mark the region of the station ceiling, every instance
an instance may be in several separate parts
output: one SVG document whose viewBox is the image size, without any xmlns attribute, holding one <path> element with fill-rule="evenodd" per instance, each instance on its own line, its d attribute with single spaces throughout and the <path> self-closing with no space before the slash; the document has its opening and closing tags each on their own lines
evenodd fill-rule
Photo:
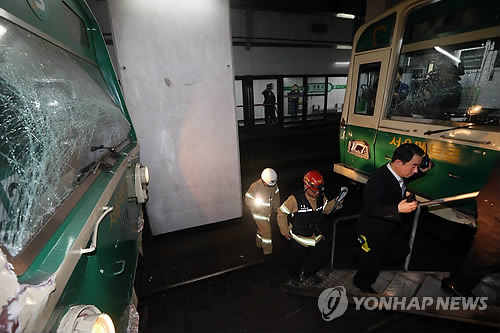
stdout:
<svg viewBox="0 0 500 333">
<path fill-rule="evenodd" d="M 317 14 L 322 15 L 329 14 L 342 13 L 353 14 L 362 19 L 364 17 L 366 8 L 366 0 L 345 0 L 341 1 L 329 0 L 271 0 L 267 1 L 261 0 L 230 0 L 230 4 L 231 8 L 240 9 L 246 9 L 272 11 L 287 12 L 305 14 Z"/>
</svg>

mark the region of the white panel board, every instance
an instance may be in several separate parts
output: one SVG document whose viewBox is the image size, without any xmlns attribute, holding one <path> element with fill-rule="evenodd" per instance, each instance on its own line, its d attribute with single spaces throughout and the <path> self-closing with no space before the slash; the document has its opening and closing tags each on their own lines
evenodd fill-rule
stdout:
<svg viewBox="0 0 500 333">
<path fill-rule="evenodd" d="M 141 160 L 150 168 L 151 180 L 149 187 L 150 200 L 146 206 L 154 235 L 239 217 L 242 213 L 241 186 L 235 102 L 228 0 L 109 0 L 111 20 L 123 91 L 141 146 Z"/>
</svg>

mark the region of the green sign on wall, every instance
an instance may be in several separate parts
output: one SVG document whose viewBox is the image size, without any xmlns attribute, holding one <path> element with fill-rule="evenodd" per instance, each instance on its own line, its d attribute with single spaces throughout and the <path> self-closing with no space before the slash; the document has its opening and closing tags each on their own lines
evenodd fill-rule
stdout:
<svg viewBox="0 0 500 333">
<path fill-rule="evenodd" d="M 309 83 L 308 86 L 307 92 L 310 93 L 324 93 L 325 91 L 325 83 Z M 346 89 L 346 85 L 334 85 L 330 83 L 328 83 L 328 88 L 327 92 L 329 92 L 335 89 Z M 284 89 L 285 92 L 290 91 L 292 90 L 292 86 L 285 86 Z M 304 87 L 303 86 L 299 86 L 299 91 L 303 91 Z"/>
</svg>

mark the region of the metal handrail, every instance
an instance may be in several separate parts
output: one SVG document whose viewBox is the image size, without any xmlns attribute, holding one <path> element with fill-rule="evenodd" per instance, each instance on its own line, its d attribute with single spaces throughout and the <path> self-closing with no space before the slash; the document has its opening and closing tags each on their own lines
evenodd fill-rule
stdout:
<svg viewBox="0 0 500 333">
<path fill-rule="evenodd" d="M 409 247 L 410 251 L 407 256 L 405 261 L 404 270 L 408 272 L 409 263 L 411 259 L 412 252 L 417 228 L 418 224 L 418 219 L 419 221 L 421 207 L 434 205 L 456 201 L 465 199 L 474 198 L 479 194 L 479 191 L 473 192 L 468 193 L 439 199 L 423 202 L 419 202 L 416 210 L 414 219 L 413 221 L 412 230 L 409 242 Z"/>
<path fill-rule="evenodd" d="M 413 246 L 419 219 L 421 210 L 421 206 L 419 205 L 416 210 L 413 222 L 411 236 L 410 235 L 409 246 L 409 250 L 410 250 L 405 260 L 404 269 L 404 271 L 408 271 L 408 268 L 412 253 Z"/>
<path fill-rule="evenodd" d="M 333 270 L 333 263 L 335 246 L 336 238 L 336 234 L 337 224 L 341 222 L 359 218 L 360 214 L 354 214 L 356 215 L 351 215 L 338 218 L 333 222 L 332 242 L 332 246 L 330 264 L 330 270 Z"/>
</svg>

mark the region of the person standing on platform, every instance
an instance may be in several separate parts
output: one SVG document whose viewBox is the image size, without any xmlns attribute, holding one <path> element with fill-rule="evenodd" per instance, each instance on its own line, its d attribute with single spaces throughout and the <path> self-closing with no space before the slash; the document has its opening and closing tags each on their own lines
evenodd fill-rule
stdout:
<svg viewBox="0 0 500 333">
<path fill-rule="evenodd" d="M 360 260 L 359 269 L 353 279 L 353 284 L 363 292 L 372 293 L 377 293 L 371 286 L 376 280 L 382 267 L 390 261 L 402 261 L 409 252 L 409 232 L 411 220 L 411 214 L 417 207 L 417 201 L 408 201 L 405 197 L 408 180 L 413 180 L 429 170 L 432 164 L 428 159 L 428 166 L 421 165 L 425 154 L 421 148 L 414 144 L 402 144 L 394 151 L 391 162 L 379 168 L 372 174 L 365 187 L 363 198 L 363 205 L 357 225 L 358 240 L 360 241 Z"/>
<path fill-rule="evenodd" d="M 288 102 L 290 106 L 290 111 L 293 119 L 296 119 L 298 110 L 299 104 L 300 91 L 298 90 L 298 86 L 299 85 L 295 84 L 292 86 L 292 90 L 288 93 Z"/>
<path fill-rule="evenodd" d="M 275 170 L 271 168 L 265 168 L 261 174 L 261 178 L 254 182 L 249 188 L 245 195 L 245 203 L 250 209 L 253 218 L 257 226 L 256 241 L 256 245 L 258 248 L 262 248 L 264 255 L 268 255 L 272 253 L 272 239 L 271 218 L 272 212 L 277 212 L 280 202 L 280 198 L 279 189 L 277 183 L 277 174 Z"/>
<path fill-rule="evenodd" d="M 275 110 L 276 110 L 275 106 L 276 100 L 275 96 L 273 92 L 274 84 L 270 83 L 266 85 L 266 89 L 262 93 L 264 97 L 263 106 L 264 104 L 265 120 L 265 124 L 272 124 L 275 120 Z"/>
</svg>

